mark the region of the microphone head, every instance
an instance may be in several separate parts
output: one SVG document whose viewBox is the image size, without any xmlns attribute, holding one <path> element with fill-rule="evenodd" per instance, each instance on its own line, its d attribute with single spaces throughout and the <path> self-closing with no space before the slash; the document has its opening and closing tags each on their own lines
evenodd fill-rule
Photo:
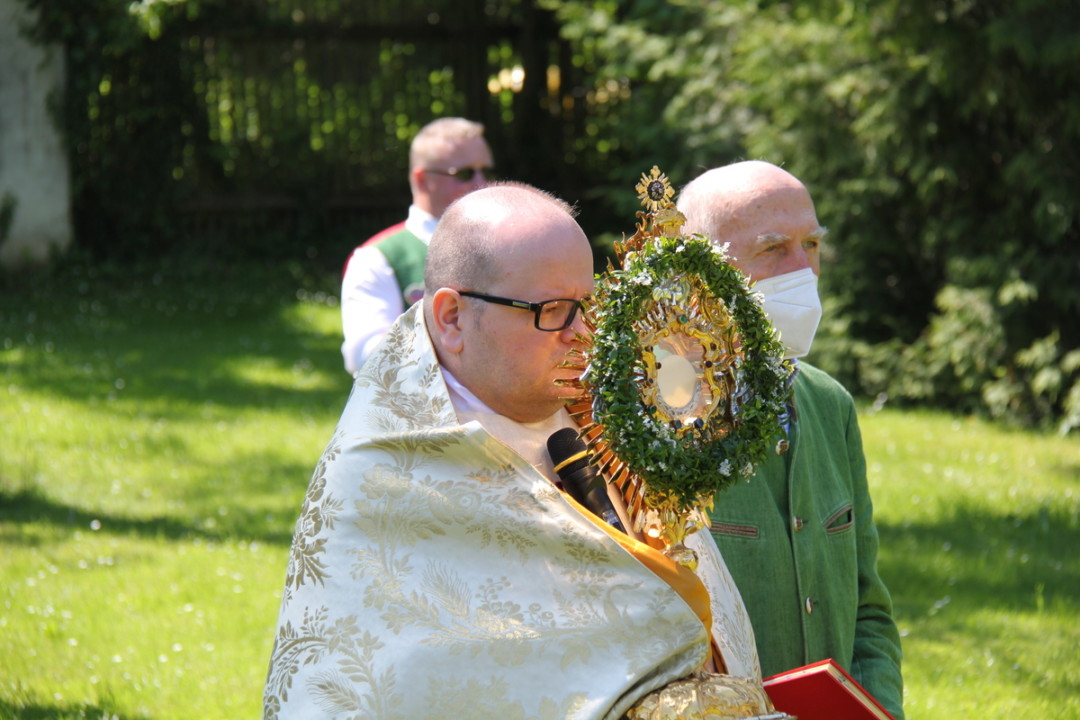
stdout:
<svg viewBox="0 0 1080 720">
<path fill-rule="evenodd" d="M 565 490 L 576 500 L 591 512 L 622 532 L 625 530 L 612 503 L 607 494 L 605 483 L 590 463 L 590 455 L 587 445 L 575 429 L 565 428 L 552 434 L 547 441 L 548 451 L 554 466 L 555 471 L 559 477 Z"/>
<path fill-rule="evenodd" d="M 548 451 L 556 473 L 564 482 L 568 475 L 588 466 L 589 462 L 589 453 L 586 445 L 577 432 L 571 428 L 564 428 L 552 434 L 547 441 Z"/>
<path fill-rule="evenodd" d="M 586 450 L 585 443 L 580 437 L 577 431 L 571 428 L 563 428 L 552 434 L 547 440 L 547 447 L 551 458 L 556 465 L 570 457 Z"/>
</svg>

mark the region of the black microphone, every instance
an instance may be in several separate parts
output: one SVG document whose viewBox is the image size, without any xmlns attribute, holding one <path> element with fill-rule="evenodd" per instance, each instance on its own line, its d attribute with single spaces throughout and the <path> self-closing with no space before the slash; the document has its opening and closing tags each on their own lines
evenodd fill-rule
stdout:
<svg viewBox="0 0 1080 720">
<path fill-rule="evenodd" d="M 547 447 L 556 472 L 569 494 L 579 503 L 618 530 L 626 532 L 607 493 L 606 484 L 589 461 L 589 455 L 586 445 L 573 428 L 564 428 L 550 435 L 547 441 Z"/>
</svg>

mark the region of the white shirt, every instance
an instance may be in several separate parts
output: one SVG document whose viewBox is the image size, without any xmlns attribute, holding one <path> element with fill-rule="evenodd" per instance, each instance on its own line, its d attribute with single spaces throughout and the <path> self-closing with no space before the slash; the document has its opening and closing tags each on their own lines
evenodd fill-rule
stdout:
<svg viewBox="0 0 1080 720">
<path fill-rule="evenodd" d="M 393 323 L 405 310 L 401 289 L 384 254 L 373 245 L 356 247 L 349 261 L 342 281 L 341 306 L 344 341 L 341 347 L 345 368 L 351 375 L 355 373 L 378 344 Z M 411 204 L 404 227 L 428 245 L 439 219 Z"/>
</svg>

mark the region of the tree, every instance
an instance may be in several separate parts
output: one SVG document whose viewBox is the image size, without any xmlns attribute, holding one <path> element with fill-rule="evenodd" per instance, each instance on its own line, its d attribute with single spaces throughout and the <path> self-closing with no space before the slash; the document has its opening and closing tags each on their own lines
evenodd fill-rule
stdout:
<svg viewBox="0 0 1080 720">
<path fill-rule="evenodd" d="M 829 233 L 833 254 L 823 279 L 832 318 L 814 358 L 859 391 L 971 410 L 1031 423 L 1057 419 L 1064 430 L 1080 427 L 1080 183 L 1080 77 L 1080 6 L 1039 0 L 843 2 L 666 2 L 602 3 L 553 1 L 569 37 L 597 38 L 598 83 L 622 82 L 632 94 L 610 130 L 621 147 L 634 147 L 633 137 L 662 140 L 660 165 L 680 184 L 705 168 L 748 156 L 782 164 L 808 184 Z"/>
</svg>

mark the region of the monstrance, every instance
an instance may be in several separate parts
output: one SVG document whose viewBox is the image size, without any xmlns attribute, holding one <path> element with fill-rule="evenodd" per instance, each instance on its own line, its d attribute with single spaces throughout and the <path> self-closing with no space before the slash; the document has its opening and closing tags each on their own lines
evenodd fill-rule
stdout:
<svg viewBox="0 0 1080 720">
<path fill-rule="evenodd" d="M 730 264 L 725 251 L 703 237 L 682 234 L 685 219 L 672 203 L 673 188 L 656 166 L 635 186 L 645 210 L 638 212 L 635 235 L 614 245 L 619 267 L 611 265 L 597 279 L 593 295 L 583 303 L 583 318 L 589 332 L 564 366 L 581 371 L 579 380 L 563 381 L 582 392 L 569 409 L 601 475 L 623 494 L 632 528 L 674 561 L 696 571 L 697 555 L 684 544 L 688 536 L 706 526 L 715 495 L 736 481 L 749 478 L 780 432 L 790 370 L 776 333 L 742 273 Z M 663 720 L 688 717 L 780 719 L 792 717 L 775 710 L 758 681 L 701 671 L 643 697 L 625 716 L 633 720 Z"/>
<path fill-rule="evenodd" d="M 635 235 L 614 245 L 619 265 L 598 276 L 594 293 L 583 305 L 583 318 L 590 334 L 581 338 L 584 346 L 565 364 L 582 372 L 579 380 L 568 381 L 583 393 L 569 408 L 602 476 L 623 494 L 633 528 L 657 543 L 670 558 L 694 570 L 697 558 L 683 543 L 688 535 L 703 527 L 716 494 L 739 479 L 749 479 L 780 431 L 790 369 L 776 333 L 742 273 L 730 264 L 725 251 L 700 235 L 686 236 L 681 232 L 685 219 L 672 202 L 674 192 L 666 176 L 656 166 L 635 186 L 645 210 L 639 212 Z"/>
</svg>

